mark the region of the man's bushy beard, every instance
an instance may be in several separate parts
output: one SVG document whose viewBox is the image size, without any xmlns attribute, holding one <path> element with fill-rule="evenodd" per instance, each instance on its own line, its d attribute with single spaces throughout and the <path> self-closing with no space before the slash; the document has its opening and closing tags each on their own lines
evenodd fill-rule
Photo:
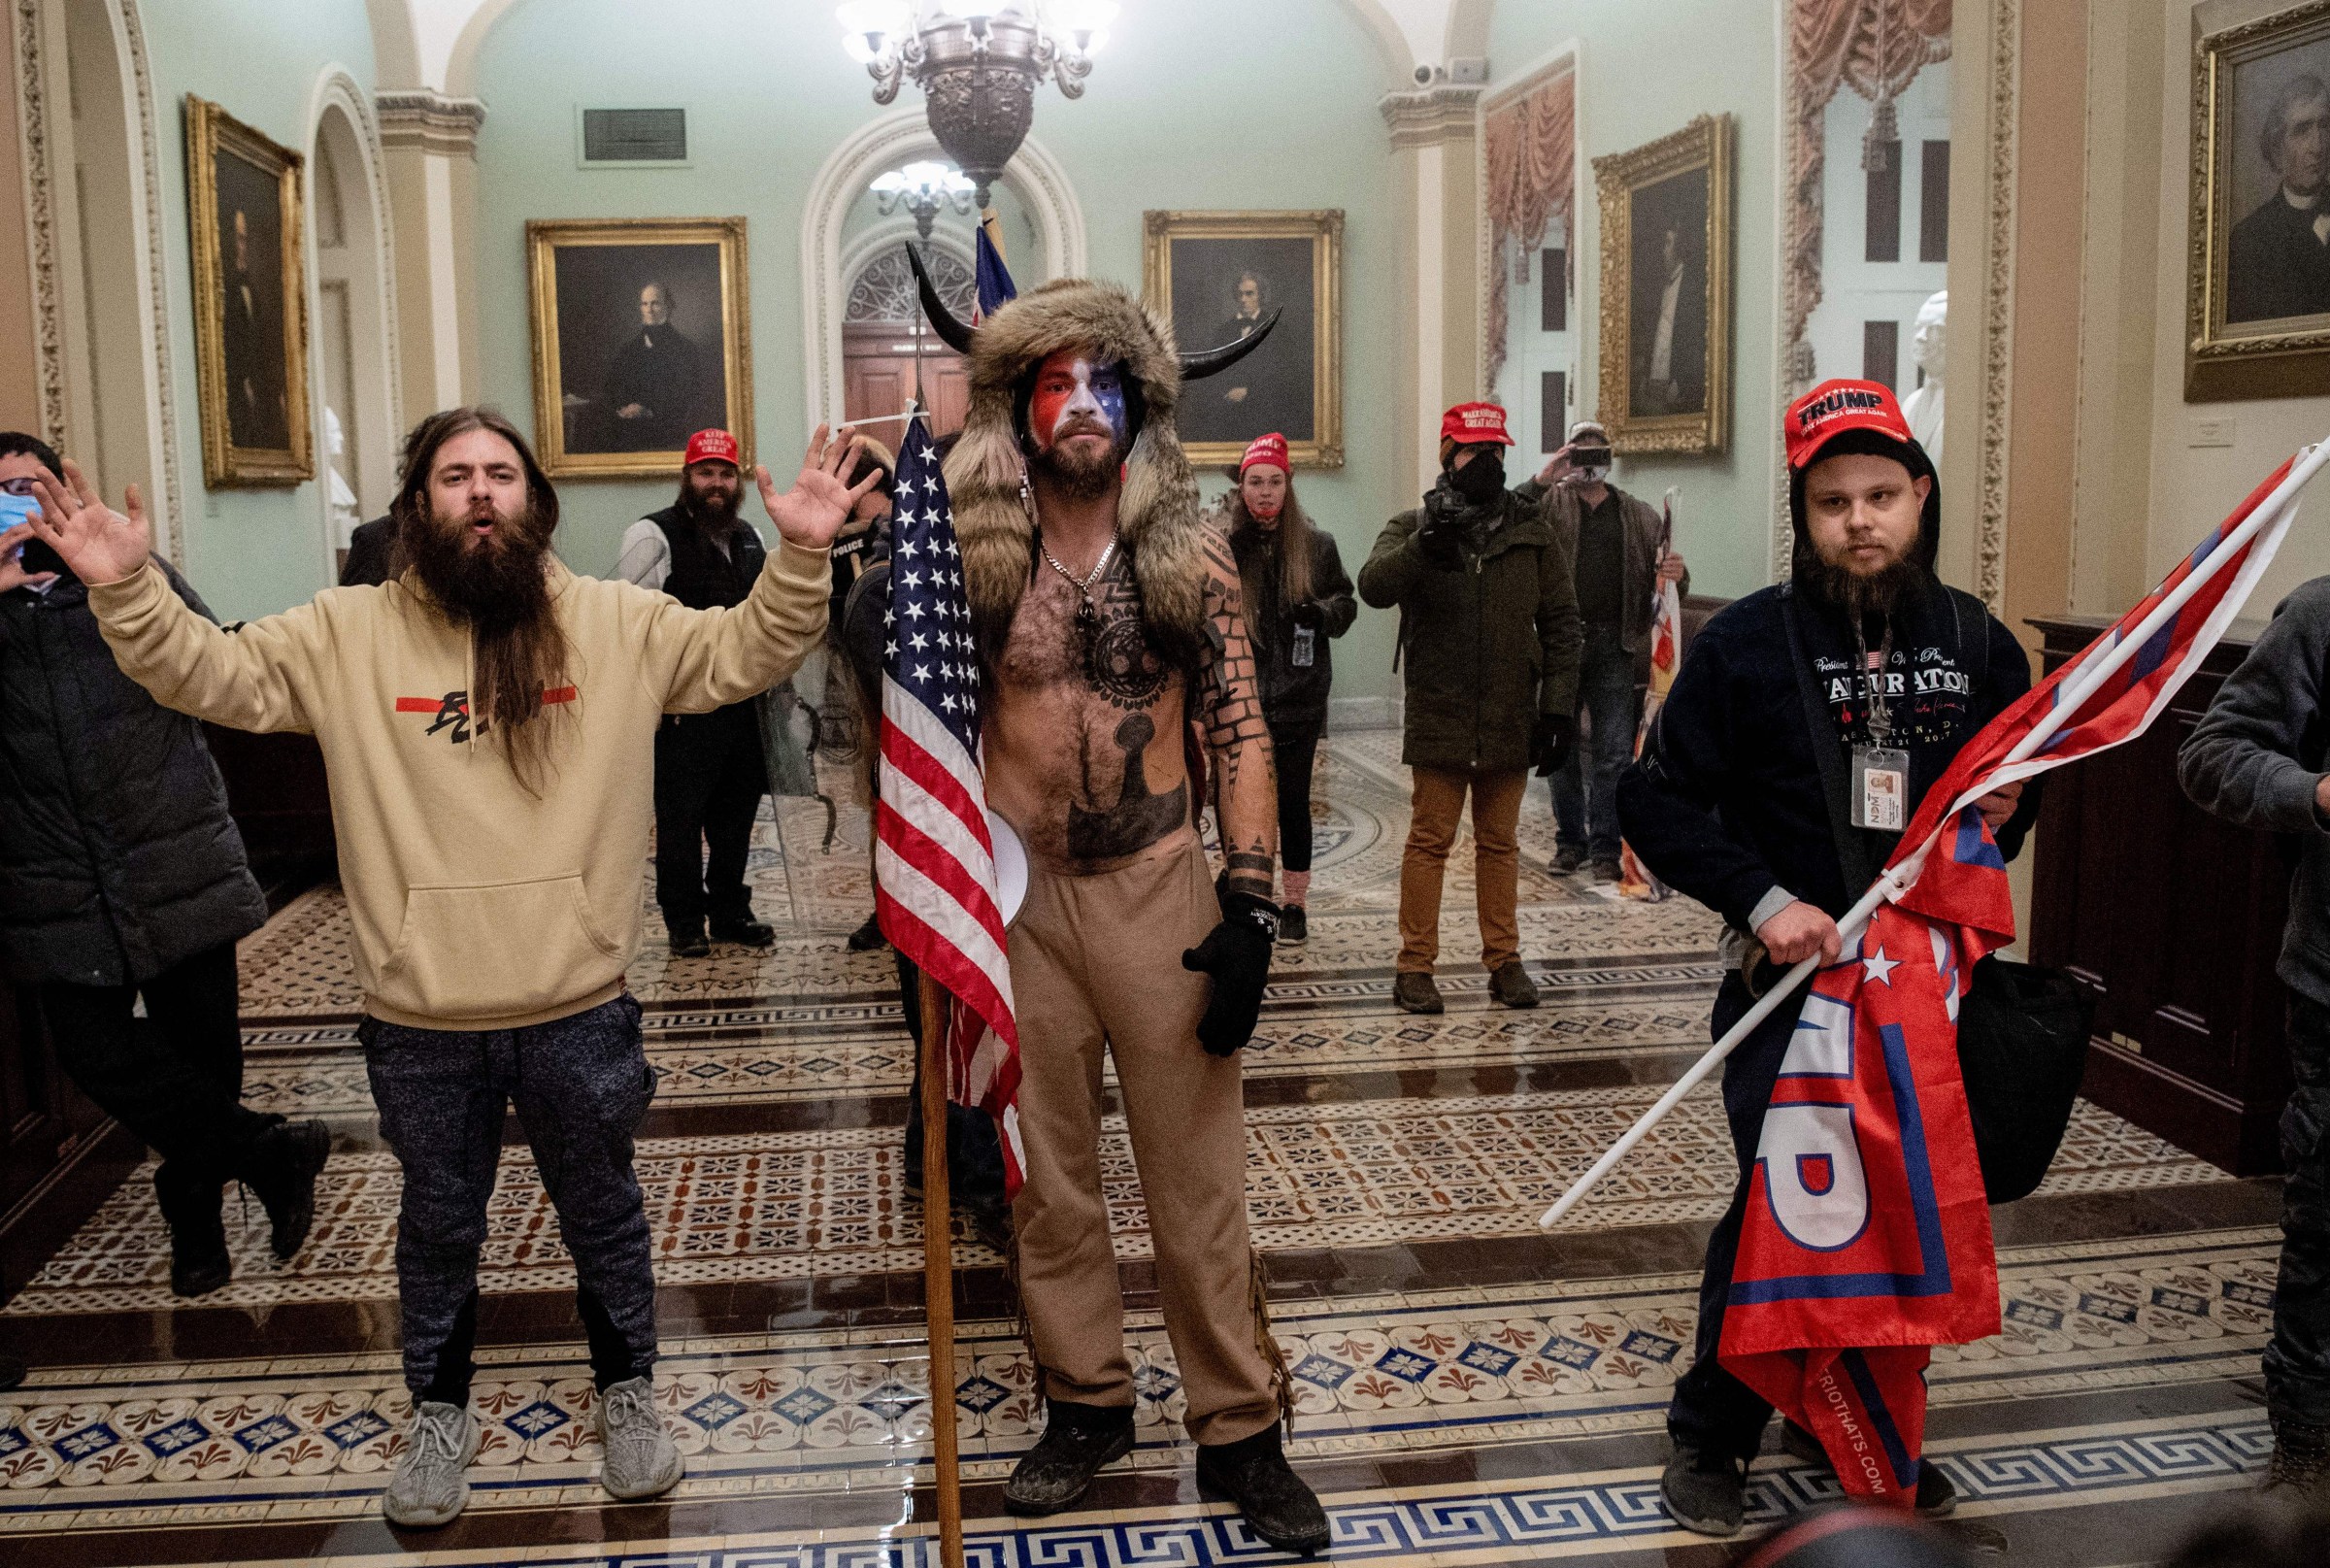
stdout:
<svg viewBox="0 0 2330 1568">
<path fill-rule="evenodd" d="M 1091 501 L 1105 494 L 1115 480 L 1123 462 L 1123 450 L 1112 432 L 1082 424 L 1062 433 L 1049 449 L 1034 453 L 1032 467 L 1048 478 L 1054 487 L 1068 500 Z M 1067 445 L 1074 436 L 1096 433 L 1110 436 L 1110 444 L 1104 455 L 1088 459 L 1080 449 Z"/>
<path fill-rule="evenodd" d="M 740 515 L 743 497 L 742 485 L 726 486 L 719 501 L 711 501 L 692 484 L 683 483 L 679 504 L 680 509 L 688 519 L 709 535 L 724 534 Z"/>
<path fill-rule="evenodd" d="M 1930 571 L 1915 558 L 1914 551 L 1907 551 L 1875 574 L 1863 575 L 1819 557 L 1812 585 L 1819 598 L 1845 612 L 1848 617 L 1863 618 L 1872 616 L 1890 618 L 1899 603 L 1916 597 L 1930 579 Z"/>
<path fill-rule="evenodd" d="M 472 518 L 465 515 L 455 525 L 441 517 L 414 516 L 400 528 L 400 542 L 422 584 L 449 614 L 487 637 L 531 625 L 549 616 L 550 598 L 544 558 L 549 546 L 530 505 L 512 517 L 494 517 L 492 533 L 480 539 L 471 535 Z"/>
</svg>

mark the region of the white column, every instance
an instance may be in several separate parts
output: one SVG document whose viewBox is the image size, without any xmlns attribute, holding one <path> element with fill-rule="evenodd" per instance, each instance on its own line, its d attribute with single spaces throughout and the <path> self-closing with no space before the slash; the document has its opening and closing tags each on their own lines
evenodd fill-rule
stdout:
<svg viewBox="0 0 2330 1568">
<path fill-rule="evenodd" d="M 479 100 L 448 96 L 426 88 L 381 91 L 375 100 L 395 224 L 399 232 L 396 286 L 405 424 L 409 425 L 434 411 L 471 401 L 478 384 L 474 304 L 475 145 L 485 112 Z"/>
<path fill-rule="evenodd" d="M 1406 496 L 1419 496 L 1438 468 L 1438 418 L 1447 405 L 1481 395 L 1480 370 L 1478 102 L 1481 88 L 1441 84 L 1424 90 L 1388 92 L 1381 102 L 1393 152 L 1395 210 L 1401 230 L 1402 301 L 1410 320 L 1403 341 L 1399 396 L 1407 458 L 1400 475 Z"/>
</svg>

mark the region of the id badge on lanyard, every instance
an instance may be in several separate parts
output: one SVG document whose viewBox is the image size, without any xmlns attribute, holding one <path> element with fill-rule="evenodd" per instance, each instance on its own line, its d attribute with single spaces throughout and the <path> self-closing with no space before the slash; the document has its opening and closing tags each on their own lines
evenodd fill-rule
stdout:
<svg viewBox="0 0 2330 1568">
<path fill-rule="evenodd" d="M 1291 646 L 1290 664 L 1297 668 L 1309 668 L 1314 666 L 1315 661 L 1315 628 L 1305 626 L 1295 628 Z"/>
<path fill-rule="evenodd" d="M 1852 748 L 1850 782 L 1851 825 L 1858 828 L 1898 832 L 1907 828 L 1906 803 L 1910 758 L 1907 751 L 1866 744 Z"/>
<path fill-rule="evenodd" d="M 1867 682 L 1870 742 L 1852 747 L 1849 785 L 1850 823 L 1857 828 L 1896 832 L 1906 829 L 1910 759 L 1907 751 L 1890 747 L 1890 716 L 1884 690 L 1891 642 L 1890 633 L 1874 658 L 1863 651 L 1864 677 Z"/>
</svg>

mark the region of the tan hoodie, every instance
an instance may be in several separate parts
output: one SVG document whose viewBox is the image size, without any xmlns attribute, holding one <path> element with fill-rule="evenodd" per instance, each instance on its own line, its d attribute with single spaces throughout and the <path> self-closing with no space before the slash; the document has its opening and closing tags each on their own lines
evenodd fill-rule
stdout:
<svg viewBox="0 0 2330 1568">
<path fill-rule="evenodd" d="M 551 563 L 553 602 L 571 646 L 568 691 L 549 693 L 540 721 L 560 725 L 541 796 L 521 788 L 500 746 L 477 743 L 467 717 L 472 639 L 404 579 L 379 587 L 330 588 L 308 604 L 226 633 L 185 607 L 157 568 L 89 589 L 89 602 L 122 669 L 164 705 L 236 729 L 315 733 L 327 765 L 341 874 L 350 912 L 357 979 L 371 1016 L 399 1024 L 441 1029 L 500 1030 L 567 1017 L 616 996 L 641 938 L 642 893 L 652 812 L 653 734 L 664 712 L 700 713 L 748 698 L 787 678 L 823 634 L 830 583 L 828 554 L 783 543 L 770 556 L 749 598 L 733 609 L 697 611 L 625 582 L 581 578 Z"/>
</svg>

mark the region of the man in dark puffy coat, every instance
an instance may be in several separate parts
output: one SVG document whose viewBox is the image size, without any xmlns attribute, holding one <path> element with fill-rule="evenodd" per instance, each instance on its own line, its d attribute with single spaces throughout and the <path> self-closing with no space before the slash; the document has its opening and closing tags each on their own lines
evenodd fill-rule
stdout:
<svg viewBox="0 0 2330 1568">
<path fill-rule="evenodd" d="M 1492 1000 L 1507 1007 L 1530 1008 L 1540 1000 L 1518 953 L 1516 827 L 1529 767 L 1548 775 L 1560 765 L 1571 740 L 1581 651 L 1572 556 L 1538 506 L 1506 488 L 1502 449 L 1511 446 L 1503 408 L 1467 402 L 1443 416 L 1440 481 L 1421 506 L 1387 524 L 1358 578 L 1359 596 L 1372 607 L 1400 609 L 1406 690 L 1403 758 L 1415 776 L 1412 825 L 1403 859 L 1395 1003 L 1410 1013 L 1439 1014 L 1444 1006 L 1433 979 L 1444 874 L 1468 792 L 1472 799 L 1479 919 Z"/>
<path fill-rule="evenodd" d="M 262 924 L 268 915 L 196 719 L 165 709 L 121 673 L 88 607 L 86 587 L 54 558 L 22 559 L 31 529 L 21 521 L 0 533 L 0 955 L 37 997 L 60 1064 L 82 1090 L 163 1155 L 153 1184 L 173 1239 L 172 1288 L 190 1297 L 223 1286 L 231 1274 L 220 1212 L 224 1183 L 244 1181 L 267 1209 L 276 1256 L 288 1260 L 306 1238 L 329 1140 L 324 1123 L 259 1114 L 240 1104 L 242 1064 L 235 941 Z M 27 496 L 41 469 L 63 480 L 58 456 L 37 438 L 0 432 L 0 492 Z M 210 614 L 183 578 L 163 566 L 175 590 L 199 613 Z"/>
</svg>

